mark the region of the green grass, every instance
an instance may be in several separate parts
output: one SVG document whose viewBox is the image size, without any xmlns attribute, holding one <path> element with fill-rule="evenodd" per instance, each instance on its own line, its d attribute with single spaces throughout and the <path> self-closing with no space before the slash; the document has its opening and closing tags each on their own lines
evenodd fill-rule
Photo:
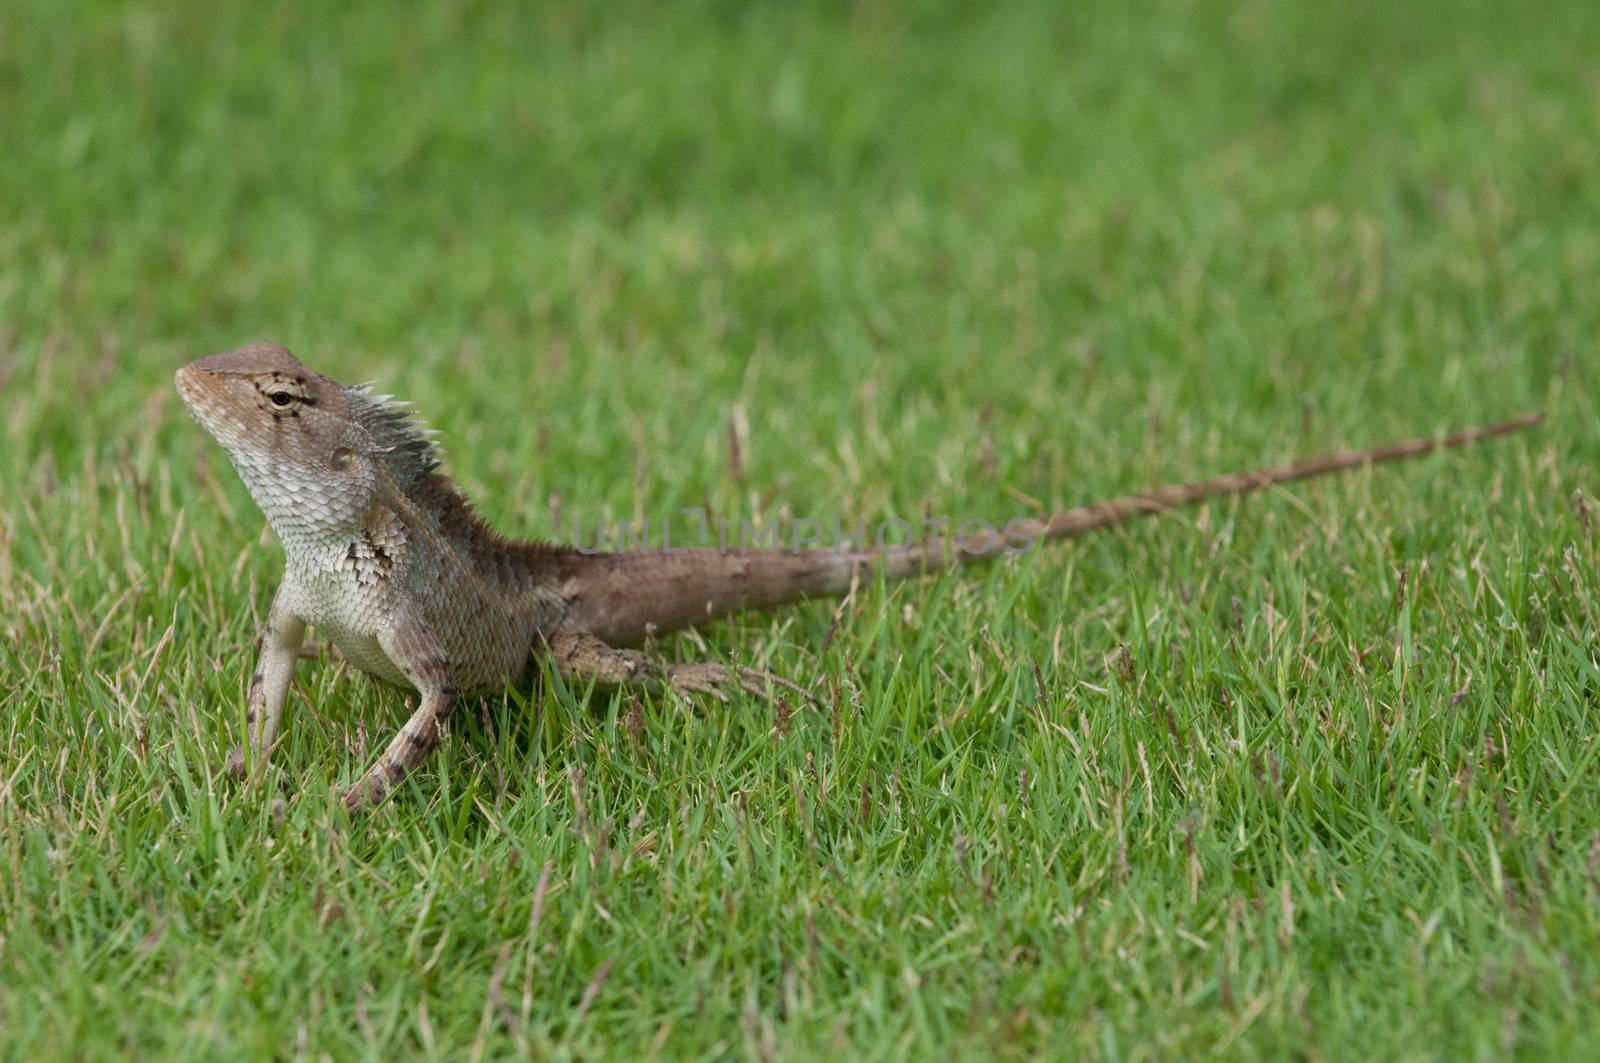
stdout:
<svg viewBox="0 0 1600 1063">
<path fill-rule="evenodd" d="M 1600 596 L 1600 298 L 1600 6 L 1469 3 L 1052 5 L 589 6 L 74 4 L 22 0 L 0 7 L 0 1057 L 640 1055 L 968 1055 L 1441 1057 L 1591 1053 L 1600 1011 L 1600 682 L 1595 643 Z M 282 561 L 223 456 L 182 413 L 169 381 L 178 362 L 260 337 L 284 341 L 318 369 L 410 397 L 443 432 L 451 470 L 501 530 L 555 537 L 571 524 L 708 505 L 724 517 L 1015 516 L 1171 481 L 1545 408 L 1551 420 L 1527 437 L 1203 509 L 939 581 L 864 589 L 839 615 L 819 603 L 677 639 L 664 653 L 755 661 L 827 693 L 818 711 L 573 696 L 548 681 L 464 707 L 440 757 L 370 822 L 342 831 L 332 796 L 402 717 L 403 695 L 325 663 L 302 665 L 271 787 L 241 793 L 217 771 L 241 723 L 253 641 Z"/>
</svg>

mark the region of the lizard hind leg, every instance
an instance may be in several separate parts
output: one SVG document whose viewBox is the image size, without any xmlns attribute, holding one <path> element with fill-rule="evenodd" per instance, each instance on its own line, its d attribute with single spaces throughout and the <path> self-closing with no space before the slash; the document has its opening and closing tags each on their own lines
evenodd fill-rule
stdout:
<svg viewBox="0 0 1600 1063">
<path fill-rule="evenodd" d="M 808 701 L 816 701 L 810 692 L 789 680 L 753 669 L 726 665 L 713 661 L 663 663 L 640 651 L 615 647 L 587 632 L 565 631 L 550 636 L 546 640 L 555 667 L 569 681 L 609 688 L 636 685 L 658 692 L 669 690 L 683 695 L 706 694 L 726 703 L 729 689 L 739 689 L 756 696 L 766 696 L 772 686 L 780 687 Z"/>
</svg>

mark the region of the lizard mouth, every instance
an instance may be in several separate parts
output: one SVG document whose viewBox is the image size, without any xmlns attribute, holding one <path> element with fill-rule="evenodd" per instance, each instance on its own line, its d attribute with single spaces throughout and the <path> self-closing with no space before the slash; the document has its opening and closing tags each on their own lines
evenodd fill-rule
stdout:
<svg viewBox="0 0 1600 1063">
<path fill-rule="evenodd" d="M 213 435 L 217 436 L 218 418 L 213 402 L 209 401 L 201 384 L 200 373 L 191 365 L 185 365 L 177 370 L 174 376 L 174 385 L 190 417 Z"/>
<path fill-rule="evenodd" d="M 174 384 L 176 389 L 186 405 L 191 405 L 196 395 L 196 373 L 191 366 L 186 365 L 179 368 L 174 375 Z"/>
<path fill-rule="evenodd" d="M 174 385 L 182 401 L 191 414 L 199 418 L 198 408 L 202 403 L 195 372 L 188 366 L 184 366 L 177 370 L 174 376 Z"/>
</svg>

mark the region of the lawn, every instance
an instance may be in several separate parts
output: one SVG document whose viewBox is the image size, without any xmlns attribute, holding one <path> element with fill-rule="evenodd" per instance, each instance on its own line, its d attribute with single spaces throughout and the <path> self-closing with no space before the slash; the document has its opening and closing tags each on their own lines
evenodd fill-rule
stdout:
<svg viewBox="0 0 1600 1063">
<path fill-rule="evenodd" d="M 1600 4 L 1443 2 L 914 5 L 66 4 L 12 0 L 0 16 L 0 1057 L 661 1057 L 1234 1056 L 1338 1058 L 1590 1054 L 1600 1015 L 1600 367 Z M 406 697 L 327 660 L 302 662 L 271 780 L 242 790 L 219 770 L 242 725 L 253 644 L 283 561 L 223 453 L 184 415 L 170 382 L 180 362 L 257 339 L 284 341 L 316 369 L 411 399 L 442 434 L 449 470 L 501 531 L 567 539 L 574 522 L 658 520 L 701 506 L 727 520 L 1018 517 L 1146 487 L 1545 409 L 1547 424 L 1522 437 L 1187 511 L 961 573 L 723 623 L 663 643 L 662 654 L 756 663 L 819 691 L 820 708 L 590 695 L 541 679 L 463 707 L 440 756 L 379 813 L 346 826 L 335 797 L 403 717 Z"/>
</svg>

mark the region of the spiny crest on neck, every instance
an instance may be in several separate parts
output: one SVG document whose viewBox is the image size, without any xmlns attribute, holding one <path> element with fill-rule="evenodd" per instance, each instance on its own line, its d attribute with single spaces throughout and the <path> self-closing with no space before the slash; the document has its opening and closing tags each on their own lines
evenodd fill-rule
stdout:
<svg viewBox="0 0 1600 1063">
<path fill-rule="evenodd" d="M 349 401 L 353 420 L 364 429 L 375 448 L 375 456 L 384 463 L 390 474 L 402 488 L 410 487 L 415 481 L 439 466 L 441 458 L 441 448 L 434 440 L 436 432 L 415 415 L 409 402 L 395 400 L 392 396 L 373 394 L 371 383 L 346 386 L 344 390 Z"/>
</svg>

